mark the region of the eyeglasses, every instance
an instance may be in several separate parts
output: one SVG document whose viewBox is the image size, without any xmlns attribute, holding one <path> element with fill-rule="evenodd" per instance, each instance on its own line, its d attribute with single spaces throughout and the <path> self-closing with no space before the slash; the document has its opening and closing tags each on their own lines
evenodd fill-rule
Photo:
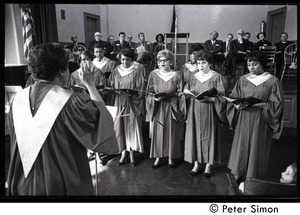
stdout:
<svg viewBox="0 0 300 215">
<path fill-rule="evenodd" d="M 171 60 L 165 59 L 161 60 L 158 60 L 158 63 L 164 63 L 169 61 Z"/>
</svg>

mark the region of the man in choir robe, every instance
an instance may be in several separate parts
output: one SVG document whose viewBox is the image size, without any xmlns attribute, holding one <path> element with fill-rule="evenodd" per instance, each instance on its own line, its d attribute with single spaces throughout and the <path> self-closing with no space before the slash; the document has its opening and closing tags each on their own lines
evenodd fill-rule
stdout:
<svg viewBox="0 0 300 215">
<path fill-rule="evenodd" d="M 276 53 L 275 58 L 276 66 L 277 70 L 276 75 L 279 79 L 281 77 L 282 69 L 283 69 L 282 67 L 284 63 L 284 51 L 287 46 L 293 43 L 292 41 L 288 41 L 288 33 L 284 32 L 281 35 L 281 41 L 276 43 L 275 42 L 276 49 Z"/>
</svg>

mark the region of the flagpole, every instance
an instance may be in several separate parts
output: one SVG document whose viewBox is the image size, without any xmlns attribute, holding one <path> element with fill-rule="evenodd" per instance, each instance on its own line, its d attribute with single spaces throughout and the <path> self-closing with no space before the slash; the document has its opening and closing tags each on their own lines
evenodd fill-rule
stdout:
<svg viewBox="0 0 300 215">
<path fill-rule="evenodd" d="M 175 18 L 175 29 L 174 44 L 174 70 L 178 69 L 176 67 L 177 64 L 176 61 L 177 45 L 177 15 Z"/>
</svg>

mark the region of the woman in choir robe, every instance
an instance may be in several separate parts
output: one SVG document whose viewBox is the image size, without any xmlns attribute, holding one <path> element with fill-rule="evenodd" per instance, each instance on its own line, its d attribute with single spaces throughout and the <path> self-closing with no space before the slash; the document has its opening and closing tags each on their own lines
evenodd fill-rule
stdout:
<svg viewBox="0 0 300 215">
<path fill-rule="evenodd" d="M 251 96 L 264 101 L 250 106 L 249 103 L 244 102 L 237 105 L 228 102 L 227 111 L 227 116 L 231 128 L 235 130 L 231 151 L 228 163 L 228 168 L 230 169 L 236 180 L 241 181 L 247 177 L 251 177 L 259 179 L 263 179 L 267 176 L 272 139 L 279 139 L 283 128 L 283 108 L 284 102 L 283 91 L 281 83 L 276 77 L 264 71 L 267 61 L 266 55 L 259 51 L 255 51 L 248 54 L 246 57 L 247 66 L 250 73 L 244 75 L 239 79 L 230 95 L 231 98 L 245 98 Z"/>
<path fill-rule="evenodd" d="M 120 166 L 127 163 L 128 150 L 130 153 L 130 159 L 132 167 L 136 165 L 135 158 L 135 151 L 142 153 L 144 152 L 144 147 L 142 133 L 142 126 L 145 116 L 145 102 L 142 92 L 144 88 L 144 66 L 136 61 L 133 61 L 134 57 L 134 52 L 129 49 L 122 49 L 120 53 L 121 64 L 114 69 L 109 78 L 110 86 L 116 89 L 123 89 L 136 90 L 136 92 L 115 94 L 114 106 L 118 107 L 119 116 L 115 123 L 115 129 L 120 151 L 122 151 L 121 157 L 118 164 Z"/>
<path fill-rule="evenodd" d="M 29 67 L 37 81 L 32 85 L 24 89 L 15 95 L 9 115 L 9 127 L 11 142 L 11 156 L 7 180 L 8 186 L 7 195 L 91 195 L 95 195 L 86 149 L 109 154 L 119 153 L 113 125 L 113 120 L 94 84 L 93 74 L 86 65 L 83 65 L 79 76 L 89 93 L 77 93 L 62 87 L 68 82 L 69 76 L 66 52 L 60 44 L 43 44 L 35 46 L 29 54 Z"/>
<path fill-rule="evenodd" d="M 69 85 L 72 89 L 73 86 L 77 86 L 81 87 L 86 88 L 84 84 L 80 78 L 80 74 L 82 71 L 82 66 L 85 65 L 89 67 L 91 72 L 94 74 L 94 84 L 97 86 L 106 86 L 106 78 L 104 74 L 99 68 L 95 66 L 92 60 L 92 56 L 89 51 L 85 51 L 80 54 L 80 61 L 81 67 L 77 70 L 72 73 L 70 78 Z"/>
<path fill-rule="evenodd" d="M 105 76 L 107 81 L 106 86 L 109 86 L 109 83 L 108 79 L 111 73 L 117 65 L 117 62 L 114 61 L 104 56 L 105 52 L 105 46 L 102 44 L 98 44 L 100 43 L 94 45 L 94 53 L 95 57 L 93 61 L 93 63 L 96 67 L 100 69 L 101 71 Z M 105 91 L 101 91 L 104 97 L 105 103 L 112 106 L 114 103 L 114 94 L 105 94 Z"/>
<path fill-rule="evenodd" d="M 182 75 L 184 84 L 188 82 L 191 75 L 191 74 L 195 74 L 193 73 L 198 72 L 198 68 L 197 63 L 195 59 L 195 54 L 199 51 L 203 49 L 204 49 L 202 45 L 198 44 L 196 45 L 191 45 L 189 48 L 189 61 L 182 65 L 180 69 L 180 74 Z"/>
<path fill-rule="evenodd" d="M 155 168 L 159 167 L 162 163 L 162 158 L 168 157 L 168 163 L 171 168 L 175 167 L 174 159 L 179 158 L 180 156 L 180 129 L 183 123 L 185 112 L 185 99 L 182 93 L 183 84 L 181 75 L 171 69 L 171 62 L 173 58 L 172 52 L 169 50 L 162 50 L 158 52 L 157 60 L 159 68 L 152 71 L 149 75 L 147 88 L 146 107 L 147 111 L 146 120 L 150 122 L 149 127 L 150 128 L 149 135 L 151 139 L 150 158 L 156 158 L 152 167 Z M 159 93 L 167 93 L 171 96 L 154 96 Z"/>
<path fill-rule="evenodd" d="M 206 163 L 204 175 L 207 178 L 211 176 L 211 166 L 216 163 L 220 163 L 220 134 L 221 130 L 220 127 L 221 123 L 227 124 L 226 111 L 226 100 L 220 95 L 227 95 L 227 88 L 226 79 L 218 73 L 210 69 L 213 62 L 213 56 L 208 50 L 200 50 L 195 56 L 198 68 L 197 72 L 191 74 L 189 82 L 184 86 L 184 94 L 192 93 L 197 95 L 213 88 L 217 90 L 218 94 L 213 97 L 204 97 L 204 99 L 199 100 L 192 97 L 187 108 L 187 113 L 185 137 L 185 145 L 184 160 L 195 165 L 189 175 L 194 176 L 198 174 L 200 168 L 199 163 Z"/>
</svg>

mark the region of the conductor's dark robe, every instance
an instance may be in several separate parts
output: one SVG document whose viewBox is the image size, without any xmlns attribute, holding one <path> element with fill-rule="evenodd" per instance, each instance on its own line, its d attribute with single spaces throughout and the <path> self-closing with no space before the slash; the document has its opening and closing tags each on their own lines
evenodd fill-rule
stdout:
<svg viewBox="0 0 300 215">
<path fill-rule="evenodd" d="M 9 114 L 9 126 L 11 141 L 11 158 L 7 177 L 8 189 L 7 195 L 41 195 L 45 196 L 68 195 L 94 195 L 91 173 L 87 156 L 87 149 L 108 154 L 118 153 L 117 142 L 113 128 L 113 121 L 103 102 L 93 101 L 87 93 L 81 93 L 79 94 L 73 93 L 58 115 L 26 179 L 25 178 L 16 137 L 12 111 Z M 53 85 L 45 83 L 38 82 L 34 83 L 39 85 L 36 95 L 30 95 L 30 98 L 35 97 L 37 111 L 33 111 L 33 117 L 39 109 L 43 99 Z M 27 122 L 24 122 L 25 127 Z"/>
<path fill-rule="evenodd" d="M 237 82 L 230 96 L 232 98 L 242 98 L 252 96 L 267 102 L 268 108 L 263 110 L 263 109 L 256 107 L 248 107 L 243 110 L 238 110 L 232 105 L 234 104 L 228 102 L 227 111 L 227 115 L 229 122 L 231 128 L 235 130 L 231 151 L 228 163 L 228 167 L 235 176 L 240 176 L 245 178 L 250 177 L 259 179 L 263 179 L 267 177 L 272 139 L 279 139 L 283 128 L 283 109 L 284 101 L 281 83 L 275 76 L 271 75 L 271 78 L 257 86 L 255 85 L 245 77 L 251 74 L 248 73 L 240 78 Z"/>
</svg>

